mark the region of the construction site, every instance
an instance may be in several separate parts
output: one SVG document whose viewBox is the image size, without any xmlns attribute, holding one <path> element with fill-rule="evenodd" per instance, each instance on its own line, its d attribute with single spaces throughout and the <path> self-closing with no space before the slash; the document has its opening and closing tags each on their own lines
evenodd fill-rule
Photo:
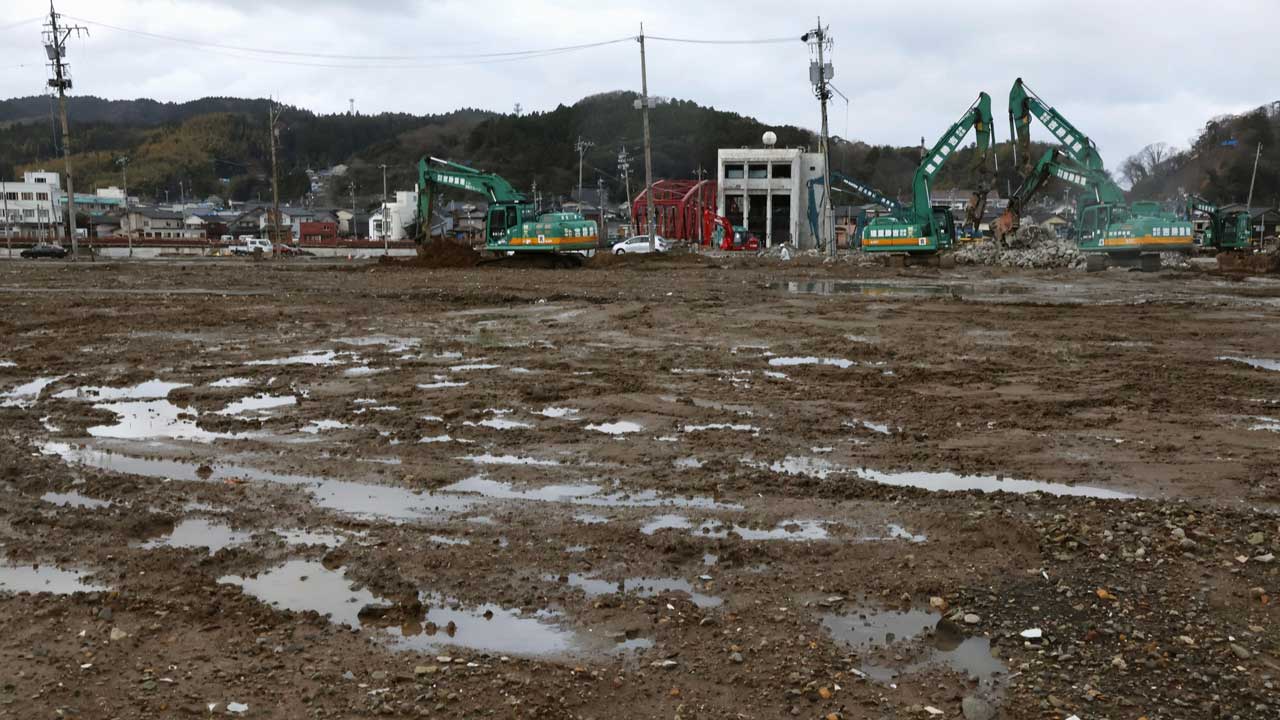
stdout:
<svg viewBox="0 0 1280 720">
<path fill-rule="evenodd" d="M 827 24 L 792 39 L 635 36 L 539 50 L 424 57 L 278 52 L 290 62 L 508 62 L 638 42 L 641 90 L 581 102 L 617 174 L 592 165 L 594 140 L 539 132 L 574 111 L 400 115 L 308 115 L 269 99 L 242 113 L 237 98 L 204 98 L 221 111 L 136 125 L 94 120 L 80 156 L 71 151 L 65 40 L 84 26 L 241 54 L 255 51 L 61 16 L 50 5 L 46 47 L 60 112 L 62 174 L 38 167 L 47 126 L 25 131 L 0 101 L 0 126 L 39 140 L 0 140 L 0 164 L 24 179 L 0 184 L 0 592 L 0 718 L 811 718 L 815 720 L 1240 720 L 1280 716 L 1280 260 L 1269 133 L 1280 128 L 1280 102 L 1209 121 L 1187 148 L 1109 167 L 1073 107 L 1055 106 L 1019 77 L 994 97 L 974 86 L 920 144 L 874 147 L 831 136 L 827 105 L 838 97 Z M 805 45 L 821 130 L 762 126 L 752 119 L 650 96 L 645 44 Z M 678 116 L 719 133 L 655 149 L 649 119 Z M 574 173 L 528 161 L 553 152 L 574 150 L 577 191 L 551 191 Z M 620 108 L 642 131 L 629 158 L 627 132 L 601 119 Z M 122 184 L 76 195 L 72 184 L 121 172 Z M 133 145 L 135 196 L 115 136 Z M 366 142 L 326 156 L 307 131 L 331 144 Z M 112 111 L 132 117 L 159 110 L 140 102 Z"/>
</svg>

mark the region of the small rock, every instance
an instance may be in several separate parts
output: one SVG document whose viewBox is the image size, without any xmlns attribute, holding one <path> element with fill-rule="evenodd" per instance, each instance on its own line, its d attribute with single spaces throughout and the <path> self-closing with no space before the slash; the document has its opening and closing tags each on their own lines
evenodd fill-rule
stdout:
<svg viewBox="0 0 1280 720">
<path fill-rule="evenodd" d="M 965 720 L 994 720 L 996 713 L 995 707 L 986 700 L 976 696 L 969 695 L 963 698 L 961 704 L 962 713 Z"/>
<path fill-rule="evenodd" d="M 1267 553 L 1265 554 L 1256 556 L 1253 559 L 1254 562 L 1266 563 L 1270 563 L 1274 561 L 1275 557 L 1273 553 Z"/>
<path fill-rule="evenodd" d="M 1232 652 L 1241 660 L 1246 660 L 1250 658 L 1252 654 L 1249 650 L 1238 644 L 1234 643 L 1230 643 L 1229 646 Z"/>
<path fill-rule="evenodd" d="M 929 598 L 929 604 L 931 609 L 936 610 L 941 613 L 945 613 L 948 608 L 948 604 L 946 600 L 939 596 L 934 596 Z"/>
<path fill-rule="evenodd" d="M 966 624 L 973 625 L 979 624 L 981 622 L 981 618 L 979 615 L 972 613 L 968 613 L 963 616 L 963 620 Z"/>
<path fill-rule="evenodd" d="M 1186 535 L 1185 531 L 1181 528 L 1174 528 L 1171 534 L 1174 539 L 1180 540 L 1185 539 Z"/>
<path fill-rule="evenodd" d="M 438 670 L 438 666 L 434 665 L 420 665 L 415 667 L 414 672 L 415 676 L 421 676 L 435 674 Z"/>
<path fill-rule="evenodd" d="M 1265 538 L 1263 532 L 1254 532 L 1247 535 L 1246 540 L 1249 545 L 1257 546 L 1262 544 Z"/>
<path fill-rule="evenodd" d="M 342 679 L 350 681 L 354 681 L 356 678 L 355 674 L 351 671 L 347 671 L 342 674 Z"/>
<path fill-rule="evenodd" d="M 1032 640 L 1040 640 L 1043 636 L 1043 631 L 1039 628 L 1031 628 L 1021 632 L 1020 636 L 1025 639 Z"/>
<path fill-rule="evenodd" d="M 100 620 L 106 621 L 110 622 L 113 618 L 113 612 L 111 608 L 107 607 L 102 607 L 98 612 L 96 617 Z"/>
<path fill-rule="evenodd" d="M 129 637 L 129 634 L 117 627 L 113 627 L 110 632 L 109 637 L 112 642 L 117 642 Z"/>
<path fill-rule="evenodd" d="M 384 680 L 388 677 L 388 673 L 385 671 L 375 671 L 371 673 L 371 678 L 376 681 L 380 681 Z"/>
<path fill-rule="evenodd" d="M 744 658 L 740 652 L 733 652 L 729 657 L 730 662 L 737 664 L 741 664 L 744 662 Z"/>
</svg>

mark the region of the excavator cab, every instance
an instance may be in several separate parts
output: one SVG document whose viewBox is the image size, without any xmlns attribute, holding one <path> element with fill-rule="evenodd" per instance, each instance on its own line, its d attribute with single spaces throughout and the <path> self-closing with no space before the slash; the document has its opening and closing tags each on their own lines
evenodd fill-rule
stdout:
<svg viewBox="0 0 1280 720">
<path fill-rule="evenodd" d="M 514 227 L 521 222 L 521 218 L 518 206 L 509 204 L 507 205 L 494 205 L 490 207 L 488 219 L 488 237 L 490 241 L 500 240 L 506 237 L 510 228 Z"/>
<path fill-rule="evenodd" d="M 933 205 L 933 231 L 935 235 L 934 241 L 939 250 L 946 249 L 952 247 L 957 236 L 954 215 L 949 205 Z"/>
</svg>

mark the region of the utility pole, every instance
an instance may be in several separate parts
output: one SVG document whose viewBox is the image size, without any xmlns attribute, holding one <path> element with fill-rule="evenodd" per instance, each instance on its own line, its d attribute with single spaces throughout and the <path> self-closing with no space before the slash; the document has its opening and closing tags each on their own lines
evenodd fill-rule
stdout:
<svg viewBox="0 0 1280 720">
<path fill-rule="evenodd" d="M 381 209 L 382 221 L 381 226 L 384 243 L 384 255 L 389 254 L 388 243 L 387 195 L 387 191 L 386 164 L 381 164 L 383 184 L 382 206 Z"/>
<path fill-rule="evenodd" d="M 125 221 L 127 222 L 129 218 L 129 200 L 127 180 L 127 168 L 129 161 L 129 156 L 122 156 L 115 161 L 122 167 L 122 178 L 124 201 Z M 133 257 L 132 228 L 130 227 L 129 231 L 125 233 L 128 240 L 128 256 Z"/>
<path fill-rule="evenodd" d="M 348 230 L 349 234 L 352 238 L 356 238 L 356 222 L 355 224 L 356 209 L 355 192 L 356 186 L 353 179 L 349 183 L 349 187 L 351 207 L 351 218 L 348 224 Z"/>
<path fill-rule="evenodd" d="M 5 187 L 5 183 L 0 182 L 0 200 L 3 204 L 3 217 L 5 224 L 5 228 L 6 246 L 8 250 L 8 257 L 12 259 L 12 237 L 13 233 L 12 224 L 7 205 L 7 191 Z"/>
<path fill-rule="evenodd" d="M 597 198 L 599 205 L 599 216 L 600 220 L 597 238 L 597 245 L 599 245 L 599 241 L 601 237 L 607 237 L 606 210 L 604 182 L 603 178 L 597 177 Z"/>
<path fill-rule="evenodd" d="M 44 33 L 46 52 L 55 76 L 48 81 L 48 85 L 58 90 L 62 131 L 62 144 L 66 182 L 67 227 L 72 246 L 72 261 L 77 260 L 78 248 L 74 191 L 70 160 L 70 138 L 65 91 L 73 86 L 64 59 L 66 55 L 66 40 L 74 32 L 78 37 L 81 32 L 87 35 L 89 30 L 80 26 L 64 26 L 60 28 L 58 22 L 60 16 L 55 10 L 52 0 L 50 0 L 49 29 Z"/>
<path fill-rule="evenodd" d="M 704 241 L 704 217 L 705 213 L 703 197 L 704 191 L 702 186 L 704 169 L 700 163 L 697 170 L 698 187 L 697 185 L 699 211 L 697 220 L 698 234 L 698 242 L 700 249 L 703 245 Z"/>
<path fill-rule="evenodd" d="M 834 232 L 831 226 L 831 192 L 828 119 L 827 103 L 831 96 L 829 84 L 834 75 L 834 67 L 826 61 L 826 52 L 831 48 L 832 42 L 827 28 L 823 26 L 819 16 L 817 27 L 802 36 L 802 41 L 808 43 L 816 52 L 816 62 L 811 61 L 810 78 L 821 107 L 821 128 L 820 151 L 823 156 L 823 194 L 820 212 L 822 220 L 819 224 L 820 232 L 831 235 L 827 249 L 829 257 L 835 257 L 836 251 Z"/>
<path fill-rule="evenodd" d="M 635 219 L 632 214 L 633 208 L 633 198 L 631 194 L 630 177 L 629 173 L 630 163 L 629 159 L 627 155 L 625 145 L 620 147 L 618 159 L 618 166 L 620 171 L 624 178 L 627 205 L 628 219 L 629 226 L 634 224 Z"/>
<path fill-rule="evenodd" d="M 541 213 L 541 205 L 537 187 L 537 182 L 535 179 L 532 183 L 531 193 L 535 208 L 535 217 Z"/>
<path fill-rule="evenodd" d="M 642 94 L 639 102 L 642 113 L 646 187 L 645 195 L 646 199 L 646 230 L 649 240 L 649 252 L 655 252 L 655 226 L 654 215 L 655 211 L 652 194 L 653 187 L 651 141 L 649 118 L 649 110 L 652 104 L 647 92 L 647 71 L 643 23 L 641 23 L 638 41 L 640 46 L 642 77 Z"/>
<path fill-rule="evenodd" d="M 586 150 L 594 146 L 595 143 L 590 141 L 584 141 L 580 135 L 575 143 L 575 147 L 579 156 L 579 168 L 577 192 L 579 207 L 582 203 L 583 183 L 583 171 L 584 155 Z"/>
<path fill-rule="evenodd" d="M 1255 160 L 1246 207 L 1250 225 L 1250 237 L 1252 240 L 1252 217 L 1251 208 L 1256 178 L 1256 174 L 1263 144 L 1259 143 L 1255 157 Z M 1263 234 L 1265 234 L 1265 219 L 1263 222 Z"/>
<path fill-rule="evenodd" d="M 274 245 L 280 242 L 280 219 L 278 181 L 277 149 L 278 133 L 277 126 L 282 108 L 272 100 L 269 109 L 269 129 L 272 170 L 272 195 L 273 207 L 271 221 L 273 252 Z"/>
</svg>

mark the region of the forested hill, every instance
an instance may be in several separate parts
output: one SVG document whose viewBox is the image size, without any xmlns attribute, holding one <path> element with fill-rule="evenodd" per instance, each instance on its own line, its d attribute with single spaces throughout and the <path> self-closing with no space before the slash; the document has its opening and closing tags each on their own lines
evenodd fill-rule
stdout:
<svg viewBox="0 0 1280 720">
<path fill-rule="evenodd" d="M 637 192 L 643 177 L 641 114 L 634 109 L 635 93 L 612 91 L 547 111 L 518 115 L 466 109 L 438 115 L 318 113 L 287 106 L 281 116 L 278 148 L 282 199 L 300 202 L 310 187 L 305 171 L 346 164 L 350 173 L 312 203 L 347 205 L 351 182 L 362 205 L 380 198 L 384 163 L 390 190 L 414 187 L 417 159 L 425 154 L 444 157 L 503 175 L 519 188 L 528 189 L 535 183 L 546 198 L 568 194 L 578 183 L 577 139 L 593 143 L 584 155 L 584 185 L 592 187 L 603 178 L 612 198 L 621 200 L 625 189 L 617 158 L 624 147 L 631 160 L 632 192 Z M 69 102 L 78 190 L 122 184 L 120 158 L 127 156 L 130 192 L 147 197 L 177 197 L 180 185 L 190 198 L 212 195 L 238 200 L 269 196 L 270 154 L 267 129 L 270 100 L 212 97 L 182 103 L 73 97 Z M 1244 200 L 1256 142 L 1265 146 L 1256 195 L 1268 204 L 1280 188 L 1280 147 L 1270 140 L 1280 136 L 1275 105 L 1245 115 L 1213 119 L 1186 152 L 1153 145 L 1115 171 L 1131 179 L 1135 198 L 1171 198 L 1181 187 L 1219 201 Z M 771 126 L 746 116 L 675 99 L 651 111 L 654 178 L 693 178 L 700 167 L 713 174 L 718 147 L 758 146 L 765 130 L 777 132 L 779 146 L 817 148 L 817 140 L 809 130 L 790 126 Z M 11 178 L 25 169 L 61 169 L 59 137 L 51 118 L 56 108 L 47 96 L 0 100 L 0 178 Z M 832 167 L 905 199 L 921 152 L 918 146 L 879 146 L 838 138 L 833 142 Z M 935 189 L 972 187 L 970 147 L 952 156 L 935 183 Z M 998 146 L 999 172 L 995 186 L 1002 195 L 1018 183 L 1009 145 Z"/>
</svg>

